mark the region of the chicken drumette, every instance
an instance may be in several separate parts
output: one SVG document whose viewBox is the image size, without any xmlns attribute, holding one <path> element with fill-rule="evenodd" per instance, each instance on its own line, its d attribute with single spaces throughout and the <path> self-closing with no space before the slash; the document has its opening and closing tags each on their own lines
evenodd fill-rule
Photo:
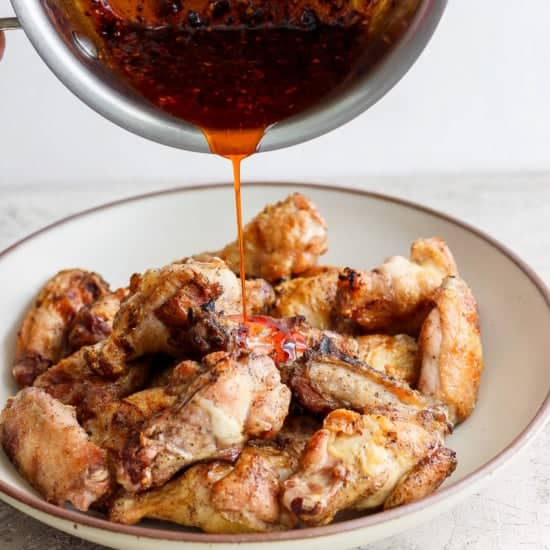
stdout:
<svg viewBox="0 0 550 550">
<path fill-rule="evenodd" d="M 260 277 L 270 282 L 275 282 L 304 272 L 316 264 L 317 258 L 327 251 L 327 228 L 326 223 L 310 200 L 296 192 L 279 203 L 268 206 L 244 227 L 245 263 L 245 270 L 247 277 Z M 237 242 L 233 242 L 217 253 L 235 273 L 239 273 L 239 254 Z"/>
</svg>

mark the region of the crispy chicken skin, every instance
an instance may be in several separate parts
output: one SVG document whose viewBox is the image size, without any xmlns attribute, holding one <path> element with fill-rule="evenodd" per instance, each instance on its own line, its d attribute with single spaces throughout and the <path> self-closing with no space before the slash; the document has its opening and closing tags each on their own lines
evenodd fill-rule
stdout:
<svg viewBox="0 0 550 550">
<path fill-rule="evenodd" d="M 263 446 L 248 446 L 244 449 L 231 472 L 215 484 L 212 489 L 211 500 L 212 506 L 235 524 L 240 524 L 250 531 L 269 531 L 292 528 L 297 523 L 294 514 L 288 512 L 279 502 L 280 482 L 285 480 L 297 469 L 298 459 L 284 450 L 271 445 Z"/>
<path fill-rule="evenodd" d="M 10 399 L 0 416 L 0 438 L 5 451 L 22 475 L 50 502 L 61 505 L 68 501 L 80 510 L 85 510 L 108 491 L 111 483 L 106 457 L 106 452 L 91 442 L 86 433 L 78 424 L 74 408 L 64 405 L 41 389 L 32 387 L 21 390 L 15 397 Z"/>
<path fill-rule="evenodd" d="M 101 344 L 82 348 L 70 356 L 62 360 L 36 379 L 34 386 L 44 390 L 64 404 L 75 406 L 80 421 L 85 421 L 91 416 L 102 413 L 107 404 L 138 391 L 144 387 L 149 377 L 149 360 L 145 358 L 129 364 L 114 377 L 104 377 L 91 367 L 91 361 L 88 355 L 95 355 L 96 350 Z"/>
<path fill-rule="evenodd" d="M 342 355 L 353 360 L 357 360 L 397 380 L 403 381 L 412 386 L 416 383 L 418 378 L 417 345 L 413 338 L 404 334 L 392 335 L 378 334 L 355 336 L 314 328 L 310 326 L 299 318 L 287 319 L 287 323 L 297 333 L 301 335 L 306 345 L 306 349 L 318 351 L 322 354 L 333 354 Z M 298 353 L 298 358 L 303 354 Z"/>
<path fill-rule="evenodd" d="M 285 480 L 297 469 L 299 460 L 309 438 L 319 427 L 316 421 L 308 417 L 288 417 L 275 441 L 251 441 L 245 448 L 234 465 L 218 461 L 191 466 L 185 473 L 162 487 L 140 494 L 125 494 L 115 500 L 110 510 L 110 519 L 122 523 L 135 523 L 145 517 L 167 520 L 184 525 L 198 527 L 207 532 L 234 533 L 239 532 L 261 532 L 292 528 L 296 523 L 296 517 L 282 506 L 279 500 L 280 482 Z"/>
<path fill-rule="evenodd" d="M 241 309 L 240 287 L 237 278 L 219 258 L 212 258 L 207 262 L 190 259 L 161 268 L 147 271 L 143 274 L 134 276 L 131 282 L 131 296 L 123 302 L 113 324 L 112 333 L 97 350 L 96 357 L 92 358 L 94 367 L 101 373 L 111 376 L 123 370 L 126 362 L 144 355 L 160 352 L 179 357 L 194 353 L 201 356 L 227 347 L 228 333 L 218 321 L 217 313 L 239 314 Z"/>
<path fill-rule="evenodd" d="M 330 522 L 339 511 L 351 508 L 360 509 L 370 509 L 382 506 L 400 480 L 420 462 L 442 445 L 447 426 L 437 421 L 429 411 L 390 411 L 362 415 L 348 410 L 341 409 L 332 412 L 326 417 L 322 428 L 312 436 L 302 457 L 298 471 L 283 483 L 282 503 L 308 525 L 322 525 Z"/>
<path fill-rule="evenodd" d="M 340 275 L 336 307 L 336 314 L 356 322 L 364 331 L 396 334 L 402 332 L 416 336 L 431 307 L 431 295 L 441 284 L 444 278 L 457 273 L 456 264 L 450 251 L 442 239 L 435 237 L 415 240 L 411 247 L 410 261 L 400 256 L 395 256 L 388 259 L 379 267 L 371 271 L 358 271 L 346 268 Z"/>
<path fill-rule="evenodd" d="M 346 408 L 362 411 L 376 407 L 389 405 L 398 406 L 403 405 L 418 409 L 422 409 L 433 405 L 432 401 L 402 382 L 389 377 L 383 373 L 361 362 L 331 353 L 308 353 L 301 361 L 290 367 L 289 384 L 298 400 L 306 409 L 315 413 L 325 413 L 335 409 Z"/>
<path fill-rule="evenodd" d="M 357 350 L 354 355 L 359 360 L 395 379 L 400 380 L 414 387 L 418 379 L 419 371 L 419 366 L 417 362 L 417 343 L 413 338 L 405 334 L 391 335 L 374 334 L 357 337 Z"/>
<path fill-rule="evenodd" d="M 434 298 L 435 306 L 423 324 L 419 339 L 418 359 L 420 370 L 418 389 L 426 395 L 446 403 L 449 409 L 450 418 L 453 423 L 463 422 L 472 412 L 476 403 L 483 363 L 478 314 L 476 301 L 471 291 L 463 280 L 458 277 L 448 277 L 443 283 Z"/>
<path fill-rule="evenodd" d="M 327 225 L 317 209 L 307 197 L 295 192 L 281 202 L 268 206 L 244 227 L 245 269 L 247 277 L 261 277 L 272 283 L 304 272 L 316 264 L 317 258 L 327 251 Z M 239 254 L 238 245 L 236 241 L 223 248 L 218 254 L 235 273 L 239 272 Z"/>
<path fill-rule="evenodd" d="M 317 274 L 305 277 L 298 277 L 279 284 L 275 289 L 277 297 L 273 311 L 274 317 L 288 317 L 303 316 L 309 325 L 315 328 L 324 329 L 336 329 L 333 317 L 333 311 L 336 299 L 340 268 L 330 268 Z"/>
<path fill-rule="evenodd" d="M 122 460 L 117 469 L 117 480 L 127 490 L 133 492 L 160 485 L 172 477 L 178 470 L 199 460 L 235 457 L 248 439 L 272 437 L 279 431 L 288 412 L 290 397 L 290 390 L 280 382 L 280 375 L 272 360 L 266 356 L 248 355 L 235 360 L 222 352 L 206 359 L 209 369 L 194 380 L 173 406 L 152 418 L 134 436 L 122 453 Z"/>
<path fill-rule="evenodd" d="M 428 455 L 419 462 L 408 472 L 401 478 L 389 496 L 384 503 L 384 509 L 387 509 L 417 501 L 429 495 L 439 488 L 443 481 L 453 473 L 457 464 L 455 452 L 445 447 L 436 447 L 434 452 Z"/>
<path fill-rule="evenodd" d="M 96 301 L 108 292 L 108 285 L 98 274 L 78 269 L 73 269 L 60 272 L 49 280 L 40 291 L 35 301 L 27 313 L 17 336 L 15 360 L 12 372 L 17 383 L 21 386 L 31 386 L 36 377 L 61 359 L 68 350 L 67 339 L 70 323 L 81 307 Z"/>
<path fill-rule="evenodd" d="M 186 470 L 184 474 L 158 488 L 137 495 L 131 494 L 125 494 L 114 501 L 109 512 L 109 519 L 118 523 L 135 524 L 145 517 L 170 521 L 183 525 L 199 527 L 205 532 L 218 533 L 226 533 L 243 532 L 242 527 L 225 518 L 212 507 L 211 500 L 212 486 L 219 480 L 232 471 L 233 467 L 229 462 L 214 461 L 195 465 Z"/>
<path fill-rule="evenodd" d="M 95 344 L 103 340 L 110 335 L 114 318 L 120 307 L 122 300 L 128 296 L 128 289 L 121 288 L 114 292 L 105 295 L 101 297 L 95 302 L 82 306 L 70 324 L 68 336 L 68 344 L 71 351 L 76 351 L 82 347 Z"/>
</svg>

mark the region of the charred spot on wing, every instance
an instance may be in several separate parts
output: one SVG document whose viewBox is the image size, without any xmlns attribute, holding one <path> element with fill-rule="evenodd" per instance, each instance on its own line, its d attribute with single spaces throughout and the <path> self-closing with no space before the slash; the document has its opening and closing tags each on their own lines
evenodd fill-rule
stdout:
<svg viewBox="0 0 550 550">
<path fill-rule="evenodd" d="M 355 290 L 359 288 L 359 283 L 361 276 L 359 272 L 351 268 L 347 267 L 338 275 L 339 282 L 349 285 L 350 290 Z"/>
</svg>

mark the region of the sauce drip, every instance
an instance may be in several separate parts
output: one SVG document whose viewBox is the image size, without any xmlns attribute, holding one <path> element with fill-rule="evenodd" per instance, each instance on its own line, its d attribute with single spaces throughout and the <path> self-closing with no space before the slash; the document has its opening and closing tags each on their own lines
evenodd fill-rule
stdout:
<svg viewBox="0 0 550 550">
<path fill-rule="evenodd" d="M 220 130 L 209 130 L 203 129 L 211 150 L 214 153 L 229 159 L 232 162 L 233 172 L 236 218 L 237 226 L 237 234 L 239 253 L 239 273 L 241 286 L 242 304 L 242 322 L 247 323 L 245 281 L 246 281 L 242 213 L 241 186 L 240 169 L 242 160 L 254 152 L 264 133 L 264 129 L 252 130 L 238 130 L 234 131 Z"/>
<path fill-rule="evenodd" d="M 249 317 L 246 323 L 240 323 L 237 339 L 237 344 L 246 349 L 269 355 L 272 357 L 276 364 L 281 364 L 290 361 L 296 360 L 300 355 L 306 351 L 307 347 L 305 338 L 300 332 L 294 329 L 290 323 L 267 316 L 258 315 Z"/>
</svg>

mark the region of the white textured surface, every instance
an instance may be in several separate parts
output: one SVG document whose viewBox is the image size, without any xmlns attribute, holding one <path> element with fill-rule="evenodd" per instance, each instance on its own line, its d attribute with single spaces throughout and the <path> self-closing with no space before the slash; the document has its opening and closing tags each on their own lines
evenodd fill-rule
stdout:
<svg viewBox="0 0 550 550">
<path fill-rule="evenodd" d="M 447 12 L 432 41 L 417 63 L 393 91 L 369 111 L 346 126 L 314 141 L 267 155 L 259 155 L 249 161 L 248 174 L 254 178 L 286 178 L 365 173 L 373 174 L 550 170 L 550 104 L 549 100 L 550 2 L 546 0 L 449 0 Z M 54 182 L 89 184 L 99 180 L 118 181 L 162 181 L 190 174 L 195 182 L 226 178 L 223 161 L 166 148 L 129 134 L 96 115 L 61 85 L 40 60 L 22 32 L 7 35 L 6 57 L 0 64 L 0 184 L 14 184 Z M 0 16 L 9 14 L 9 0 L 0 0 Z"/>
<path fill-rule="evenodd" d="M 527 550 L 550 549 L 550 425 L 548 425 L 528 450 L 480 492 L 452 510 L 429 523 L 368 547 L 372 550 L 451 550 L 467 548 L 471 550 Z M 514 250 L 534 268 L 548 284 L 550 276 L 550 179 L 550 175 L 477 177 L 469 176 L 389 179 L 357 178 L 338 179 L 341 184 L 379 191 L 407 198 L 444 211 L 478 226 Z M 0 249 L 33 230 L 65 215 L 99 203 L 158 187 L 152 186 L 98 186 L 92 189 L 80 187 L 54 186 L 34 186 L 0 186 Z M 88 550 L 99 548 L 50 529 L 0 503 L 0 547 L 4 550 L 31 550 L 35 549 L 62 550 L 73 548 Z"/>
</svg>

